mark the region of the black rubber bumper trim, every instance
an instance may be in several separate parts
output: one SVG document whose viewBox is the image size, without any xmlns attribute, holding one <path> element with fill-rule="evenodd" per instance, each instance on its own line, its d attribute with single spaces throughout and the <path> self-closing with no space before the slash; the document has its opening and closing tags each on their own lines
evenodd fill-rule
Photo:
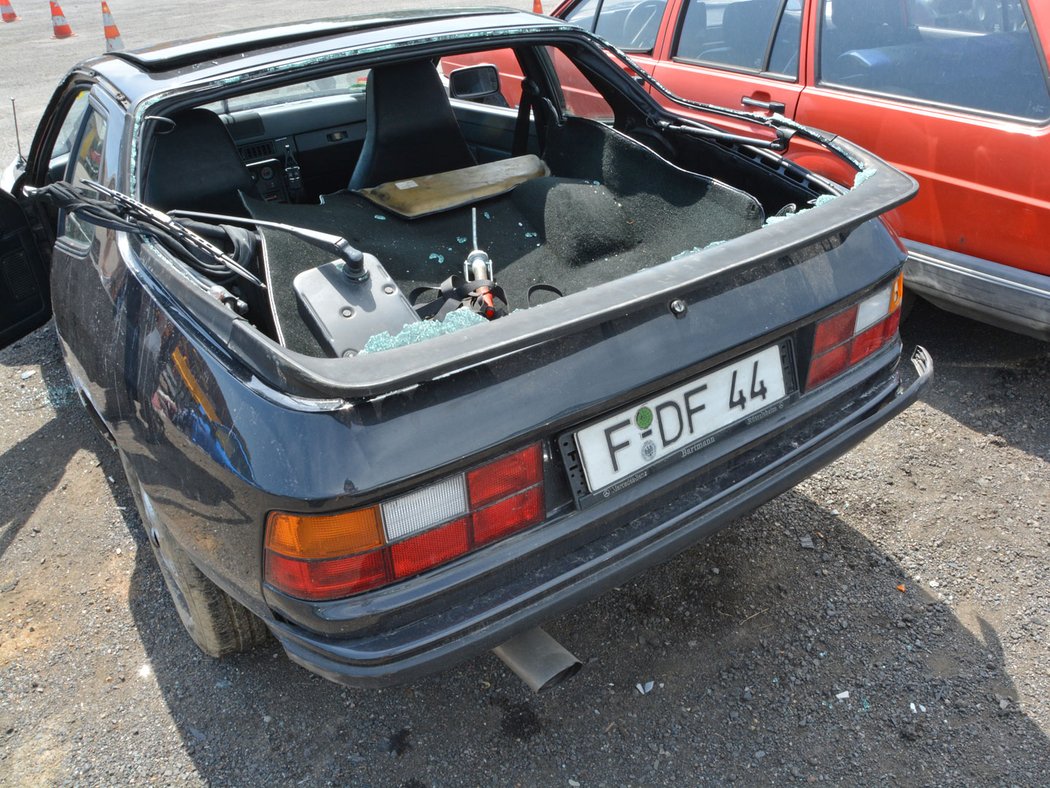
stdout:
<svg viewBox="0 0 1050 788">
<path fill-rule="evenodd" d="M 705 502 L 678 514 L 662 526 L 663 536 L 639 547 L 633 545 L 621 555 L 606 555 L 573 569 L 570 578 L 554 585 L 558 587 L 511 612 L 424 651 L 409 643 L 380 661 L 334 642 L 313 637 L 289 624 L 270 620 L 268 625 L 294 662 L 334 682 L 359 687 L 383 687 L 416 679 L 451 666 L 480 651 L 496 646 L 520 631 L 566 611 L 649 568 L 668 559 L 792 487 L 843 454 L 916 401 L 933 377 L 933 360 L 925 349 L 917 346 L 911 360 L 919 376 L 905 390 L 877 405 L 875 412 L 846 427 L 838 423 L 785 456 L 717 502 Z"/>
</svg>

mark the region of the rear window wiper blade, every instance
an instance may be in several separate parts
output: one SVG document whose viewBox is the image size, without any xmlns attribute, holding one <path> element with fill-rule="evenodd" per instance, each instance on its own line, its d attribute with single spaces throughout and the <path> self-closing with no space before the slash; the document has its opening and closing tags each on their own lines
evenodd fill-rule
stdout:
<svg viewBox="0 0 1050 788">
<path fill-rule="evenodd" d="M 200 273 L 213 278 L 236 275 L 265 290 L 265 283 L 206 239 L 168 215 L 122 193 L 90 180 L 83 180 L 80 184 L 102 196 L 89 196 L 84 190 L 62 180 L 39 188 L 25 187 L 23 191 L 27 198 L 46 201 L 74 215 L 88 223 L 114 230 L 142 235 L 149 235 L 171 244 L 186 253 L 188 263 Z"/>
<path fill-rule="evenodd" d="M 631 69 L 639 79 L 676 104 L 707 113 L 731 118 L 770 129 L 777 137 L 773 140 L 766 140 L 712 130 L 703 132 L 704 125 L 690 120 L 685 127 L 658 120 L 656 126 L 673 131 L 683 131 L 718 140 L 740 143 L 776 151 L 785 151 L 794 136 L 803 137 L 819 144 L 841 158 L 858 171 L 863 170 L 863 165 L 845 149 L 835 143 L 836 136 L 825 134 L 795 121 L 779 113 L 768 115 L 738 110 L 722 106 L 689 100 L 676 94 L 665 87 L 625 52 L 607 41 L 591 34 L 598 44 L 611 53 Z"/>
<path fill-rule="evenodd" d="M 662 130 L 689 134 L 723 142 L 744 144 L 755 147 L 772 150 L 779 152 L 786 150 L 791 138 L 796 134 L 794 130 L 773 129 L 777 135 L 775 139 L 767 140 L 726 132 L 698 122 L 683 118 L 678 124 L 667 120 L 655 120 L 656 127 Z"/>
</svg>

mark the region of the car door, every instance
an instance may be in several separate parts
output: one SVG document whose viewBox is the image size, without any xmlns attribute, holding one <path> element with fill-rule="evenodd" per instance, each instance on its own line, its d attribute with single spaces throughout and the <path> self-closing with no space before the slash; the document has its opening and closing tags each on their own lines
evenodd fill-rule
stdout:
<svg viewBox="0 0 1050 788">
<path fill-rule="evenodd" d="M 654 75 L 669 91 L 691 100 L 740 110 L 793 115 L 803 86 L 800 79 L 804 63 L 804 6 L 802 0 L 681 0 L 666 58 L 654 64 Z M 719 123 L 742 131 L 754 129 L 746 124 L 720 120 Z M 681 112 L 664 98 L 658 97 L 660 101 Z"/>
<path fill-rule="evenodd" d="M 813 83 L 801 96 L 796 115 L 798 121 L 837 133 L 870 150 L 916 178 L 921 185 L 917 198 L 895 211 L 894 226 L 905 240 L 1049 275 L 1050 261 L 1045 251 L 1050 215 L 1050 181 L 1044 176 L 1050 163 L 1050 107 L 1045 54 L 1050 28 L 1050 13 L 1045 4 L 1030 4 L 1025 0 L 953 2 L 934 0 L 824 0 L 816 19 Z"/>
<path fill-rule="evenodd" d="M 14 197 L 7 193 L 0 193 L 0 348 L 5 347 L 45 323 L 51 315 L 51 307 L 48 284 L 48 268 L 30 229 L 26 215 Z"/>
<path fill-rule="evenodd" d="M 47 322 L 52 312 L 49 281 L 51 248 L 57 216 L 42 205 L 29 206 L 22 194 L 21 187 L 30 182 L 39 185 L 64 177 L 69 161 L 69 154 L 87 109 L 87 85 L 72 83 L 59 89 L 52 101 L 31 147 L 28 160 L 13 162 L 5 176 L 5 185 L 12 191 L 0 190 L 0 348 L 6 347 Z"/>
</svg>

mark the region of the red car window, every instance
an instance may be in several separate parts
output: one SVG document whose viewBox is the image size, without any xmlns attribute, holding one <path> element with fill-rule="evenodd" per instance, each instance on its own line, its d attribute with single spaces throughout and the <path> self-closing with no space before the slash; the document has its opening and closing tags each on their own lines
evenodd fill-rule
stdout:
<svg viewBox="0 0 1050 788">
<path fill-rule="evenodd" d="M 993 3 L 963 3 L 940 0 L 837 0 L 825 2 L 821 20 L 820 49 L 820 82 L 918 100 L 1036 120 L 1050 119 L 1050 95 L 1043 67 L 1022 2 L 1015 0 Z"/>
<path fill-rule="evenodd" d="M 597 34 L 616 46 L 631 52 L 652 52 L 668 0 L 583 0 L 564 14 L 565 20 Z"/>
<path fill-rule="evenodd" d="M 674 56 L 679 59 L 725 66 L 735 70 L 773 73 L 797 77 L 802 8 L 800 0 L 733 0 L 723 3 L 700 0 L 689 0 L 685 5 Z"/>
</svg>

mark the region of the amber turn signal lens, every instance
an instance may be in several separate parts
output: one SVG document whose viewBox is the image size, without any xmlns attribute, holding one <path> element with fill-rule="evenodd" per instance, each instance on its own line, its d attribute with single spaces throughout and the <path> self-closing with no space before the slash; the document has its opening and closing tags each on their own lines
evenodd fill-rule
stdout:
<svg viewBox="0 0 1050 788">
<path fill-rule="evenodd" d="M 891 314 L 897 310 L 902 304 L 904 289 L 904 274 L 900 273 L 892 286 L 890 302 L 888 312 Z"/>
<path fill-rule="evenodd" d="M 369 508 L 334 514 L 312 515 L 272 512 L 268 518 L 266 538 L 266 548 L 287 556 L 304 559 L 318 559 L 338 557 L 364 552 L 383 545 L 382 529 L 377 506 Z"/>
</svg>

